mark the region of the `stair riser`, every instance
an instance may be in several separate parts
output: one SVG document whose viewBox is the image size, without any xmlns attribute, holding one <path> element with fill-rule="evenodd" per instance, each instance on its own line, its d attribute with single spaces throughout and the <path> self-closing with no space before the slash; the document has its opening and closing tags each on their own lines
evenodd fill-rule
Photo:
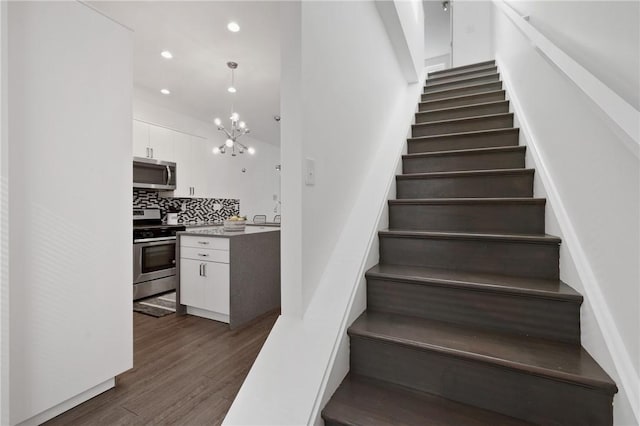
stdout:
<svg viewBox="0 0 640 426">
<path fill-rule="evenodd" d="M 545 204 L 463 204 L 441 205 L 397 205 L 391 204 L 389 208 L 389 228 L 393 230 L 411 230 L 457 232 L 543 234 L 545 229 Z"/>
<path fill-rule="evenodd" d="M 505 175 L 482 175 L 432 178 L 410 179 L 396 179 L 397 199 L 433 198 L 462 198 L 466 197 L 473 198 L 514 197 L 531 197 L 533 193 L 533 174 L 522 174 L 514 175 L 509 174 Z"/>
<path fill-rule="evenodd" d="M 485 115 L 505 113 L 509 113 L 509 105 L 508 100 L 497 104 L 481 105 L 473 106 L 462 109 L 454 110 L 436 111 L 416 114 L 416 123 L 424 123 L 443 120 L 473 117 Z"/>
<path fill-rule="evenodd" d="M 432 285 L 401 282 L 378 278 L 368 278 L 367 283 L 367 311 L 380 311 L 430 319 L 522 335 L 526 335 L 579 344 L 580 340 L 580 303 L 574 302 L 470 290 Z"/>
<path fill-rule="evenodd" d="M 415 137 L 439 135 L 451 133 L 469 132 L 513 127 L 513 115 L 507 115 L 494 116 L 458 121 L 431 123 L 420 125 L 412 125 L 412 136 Z"/>
<path fill-rule="evenodd" d="M 428 93 L 421 95 L 421 101 L 429 101 L 459 96 L 474 94 L 484 93 L 484 92 L 500 90 L 502 89 L 502 83 L 499 81 L 475 86 L 458 88 L 449 90 L 444 90 L 440 92 Z"/>
<path fill-rule="evenodd" d="M 548 279 L 559 279 L 559 244 L 554 244 L 506 241 L 483 239 L 460 239 L 405 237 L 381 234 L 379 239 L 380 249 L 380 263 L 387 264 L 427 267 L 480 272 Z"/>
<path fill-rule="evenodd" d="M 451 108 L 496 101 L 505 101 L 505 91 L 496 91 L 494 92 L 490 92 L 456 98 L 444 99 L 426 103 L 419 103 L 418 108 L 419 112 L 424 112 L 446 108 Z"/>
<path fill-rule="evenodd" d="M 424 88 L 424 93 L 430 93 L 436 91 L 446 90 L 472 85 L 499 81 L 500 77 L 499 74 L 494 74 L 492 75 L 466 76 L 447 82 L 440 83 L 440 82 L 431 83 L 427 82 L 427 84 Z"/>
<path fill-rule="evenodd" d="M 428 75 L 428 79 L 433 78 L 438 78 L 446 76 L 455 75 L 468 72 L 495 66 L 495 62 L 493 61 L 483 63 L 475 64 L 467 66 L 456 67 L 448 69 L 431 72 Z"/>
<path fill-rule="evenodd" d="M 431 138 L 428 140 L 408 140 L 408 154 L 442 151 L 493 147 L 506 146 L 517 146 L 519 142 L 519 129 L 514 129 L 513 131 L 487 134 L 471 134 L 465 135 L 447 136 L 440 138 Z"/>
<path fill-rule="evenodd" d="M 600 425 L 613 424 L 612 396 L 587 388 L 477 361 L 468 360 L 433 351 L 410 348 L 401 345 L 351 335 L 351 373 L 364 375 L 421 391 L 432 393 L 454 400 L 508 415 L 538 424 L 553 425 Z"/>
<path fill-rule="evenodd" d="M 479 68 L 478 69 L 466 71 L 461 71 L 457 73 L 448 75 L 440 76 L 435 76 L 429 77 L 426 81 L 426 85 L 435 84 L 443 82 L 448 82 L 454 80 L 454 81 L 463 78 L 472 77 L 476 75 L 482 74 L 486 74 L 497 73 L 497 66 L 493 66 L 489 67 Z"/>
<path fill-rule="evenodd" d="M 482 170 L 525 168 L 525 150 L 516 151 L 466 154 L 455 154 L 416 158 L 403 158 L 403 173 L 408 174 L 417 173 Z"/>
</svg>

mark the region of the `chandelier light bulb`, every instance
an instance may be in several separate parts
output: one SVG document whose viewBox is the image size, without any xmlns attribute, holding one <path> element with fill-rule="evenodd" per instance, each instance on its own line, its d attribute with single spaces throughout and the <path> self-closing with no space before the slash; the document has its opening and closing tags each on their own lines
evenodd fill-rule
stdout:
<svg viewBox="0 0 640 426">
<path fill-rule="evenodd" d="M 161 56 L 166 59 L 172 59 L 173 57 L 172 53 L 171 52 L 167 50 L 163 50 L 161 53 Z"/>
<path fill-rule="evenodd" d="M 234 86 L 229 86 L 228 89 L 227 89 L 229 93 L 236 93 L 237 90 L 236 89 Z"/>
<path fill-rule="evenodd" d="M 220 152 L 220 148 L 218 147 L 214 147 L 212 150 L 213 154 L 219 154 Z"/>
<path fill-rule="evenodd" d="M 238 121 L 239 117 L 238 113 L 235 112 L 231 114 L 230 119 L 235 122 L 236 121 Z"/>
<path fill-rule="evenodd" d="M 216 118 L 214 119 L 214 123 L 216 126 L 220 126 L 221 125 L 221 121 L 220 118 Z"/>
<path fill-rule="evenodd" d="M 232 32 L 238 32 L 240 29 L 240 27 L 238 23 L 231 21 L 233 22 L 229 22 L 227 26 L 228 30 Z"/>
<path fill-rule="evenodd" d="M 248 151 L 248 153 L 252 155 L 255 154 L 255 149 L 253 147 L 249 147 L 247 151 Z"/>
<path fill-rule="evenodd" d="M 246 123 L 244 121 L 240 121 L 239 123 L 239 127 L 242 129 L 244 129 L 246 127 Z"/>
<path fill-rule="evenodd" d="M 234 144 L 233 140 L 232 139 L 228 139 L 225 141 L 225 145 L 228 147 L 232 147 Z"/>
</svg>

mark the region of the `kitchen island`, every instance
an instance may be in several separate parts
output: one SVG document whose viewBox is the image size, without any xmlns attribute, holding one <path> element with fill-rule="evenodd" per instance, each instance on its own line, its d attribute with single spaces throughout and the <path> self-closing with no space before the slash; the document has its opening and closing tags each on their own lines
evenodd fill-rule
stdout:
<svg viewBox="0 0 640 426">
<path fill-rule="evenodd" d="M 280 308 L 280 228 L 271 226 L 247 226 L 243 232 L 232 232 L 224 231 L 222 226 L 190 228 L 177 234 L 177 274 L 179 278 L 176 312 L 180 315 L 189 314 L 228 323 L 232 329 L 240 326 L 265 313 Z"/>
</svg>

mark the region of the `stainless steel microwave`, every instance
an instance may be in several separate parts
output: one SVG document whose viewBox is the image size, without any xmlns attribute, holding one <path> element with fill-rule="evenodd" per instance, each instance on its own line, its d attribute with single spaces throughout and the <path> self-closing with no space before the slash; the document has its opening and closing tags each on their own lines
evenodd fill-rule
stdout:
<svg viewBox="0 0 640 426">
<path fill-rule="evenodd" d="M 160 190 L 176 190 L 176 163 L 157 160 L 139 157 L 133 157 L 133 188 Z"/>
</svg>

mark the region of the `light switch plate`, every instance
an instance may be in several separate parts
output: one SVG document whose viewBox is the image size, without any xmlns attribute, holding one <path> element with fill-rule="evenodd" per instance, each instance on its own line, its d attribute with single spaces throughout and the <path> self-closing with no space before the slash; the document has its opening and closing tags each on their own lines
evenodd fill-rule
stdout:
<svg viewBox="0 0 640 426">
<path fill-rule="evenodd" d="M 315 185 L 315 160 L 310 158 L 306 158 L 305 161 L 305 184 L 309 186 Z"/>
</svg>

